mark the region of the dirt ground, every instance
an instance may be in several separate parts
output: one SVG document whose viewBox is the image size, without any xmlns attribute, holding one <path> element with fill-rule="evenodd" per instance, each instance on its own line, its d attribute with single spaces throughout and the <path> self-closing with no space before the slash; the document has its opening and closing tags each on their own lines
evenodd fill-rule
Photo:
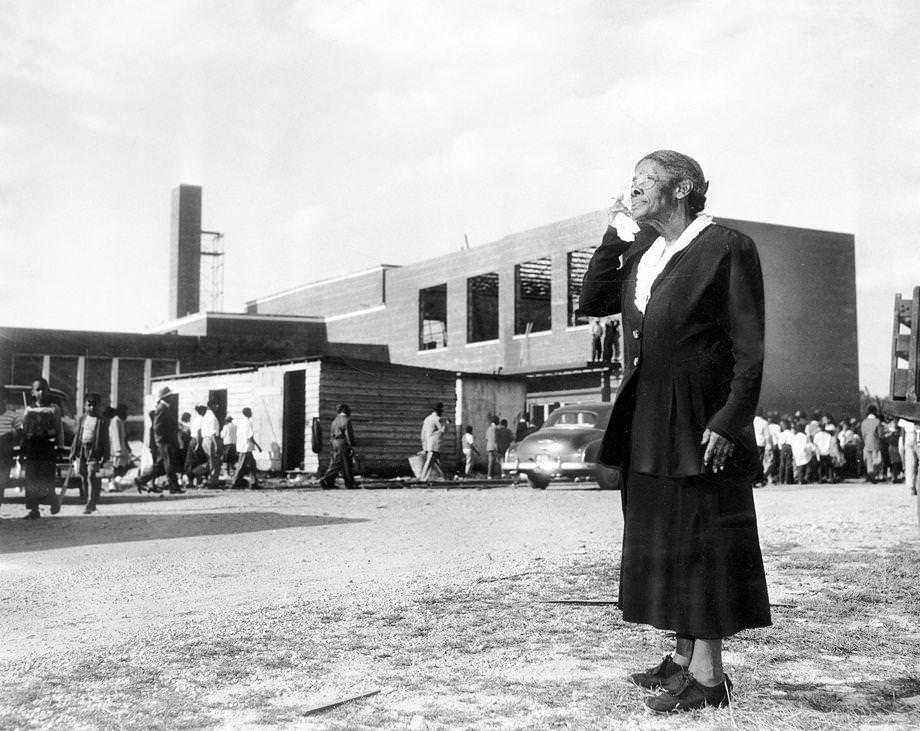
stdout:
<svg viewBox="0 0 920 731">
<path fill-rule="evenodd" d="M 920 726 L 920 663 L 916 660 L 920 615 L 920 543 L 915 504 L 903 485 L 845 485 L 765 488 L 755 492 L 775 627 L 744 633 L 726 643 L 726 666 L 738 689 L 733 707 L 665 719 L 643 711 L 641 692 L 622 681 L 627 671 L 656 663 L 670 643 L 663 632 L 623 624 L 611 602 L 615 598 L 621 525 L 619 495 L 585 483 L 563 483 L 539 492 L 523 486 L 453 489 L 198 491 L 179 496 L 106 495 L 98 514 L 84 517 L 76 504 L 67 504 L 59 516 L 26 522 L 21 498 L 7 497 L 0 511 L 0 728 L 677 728 L 914 728 Z M 376 694 L 317 713 L 308 712 L 324 702 L 366 692 Z"/>
</svg>

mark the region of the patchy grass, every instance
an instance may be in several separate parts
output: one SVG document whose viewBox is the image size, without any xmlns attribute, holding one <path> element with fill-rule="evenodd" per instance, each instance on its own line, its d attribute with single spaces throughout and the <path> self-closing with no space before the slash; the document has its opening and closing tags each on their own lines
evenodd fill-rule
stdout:
<svg viewBox="0 0 920 731">
<path fill-rule="evenodd" d="M 920 617 L 920 552 L 914 543 L 888 551 L 809 552 L 790 542 L 766 549 L 771 585 L 795 587 L 804 582 L 813 589 L 790 605 L 774 607 L 774 627 L 743 633 L 726 643 L 726 665 L 737 687 L 734 707 L 663 718 L 644 711 L 643 691 L 623 681 L 627 671 L 655 663 L 671 642 L 663 632 L 622 623 L 615 606 L 546 603 L 553 598 L 609 599 L 618 577 L 609 557 L 588 554 L 502 567 L 487 575 L 431 585 L 409 580 L 402 586 L 373 586 L 364 593 L 320 598 L 174 625 L 165 636 L 126 638 L 122 644 L 74 657 L 16 663 L 0 668 L 0 728 L 134 728 L 155 729 L 278 726 L 333 729 L 406 728 L 416 715 L 424 718 L 428 728 L 592 728 L 789 729 L 913 728 L 920 724 L 920 672 L 916 658 Z M 376 687 L 380 694 L 313 715 L 304 711 L 321 701 Z"/>
</svg>

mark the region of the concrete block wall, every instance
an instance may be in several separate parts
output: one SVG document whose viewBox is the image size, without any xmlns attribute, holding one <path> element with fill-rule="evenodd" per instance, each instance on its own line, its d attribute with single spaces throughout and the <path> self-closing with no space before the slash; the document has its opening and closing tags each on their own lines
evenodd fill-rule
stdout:
<svg viewBox="0 0 920 731">
<path fill-rule="evenodd" d="M 496 242 L 385 271 L 386 307 L 354 316 L 326 318 L 329 342 L 365 342 L 388 346 L 391 362 L 470 372 L 492 373 L 500 367 L 503 373 L 527 372 L 583 365 L 590 357 L 590 335 L 587 326 L 568 326 L 567 252 L 597 246 L 606 227 L 606 211 L 598 211 L 506 237 Z M 854 239 L 852 235 L 754 222 L 719 218 L 716 222 L 743 231 L 757 243 L 764 271 L 767 322 L 765 371 L 761 402 L 765 409 L 824 408 L 836 414 L 856 414 L 859 402 Z M 528 336 L 514 334 L 514 264 L 547 256 L 552 258 L 551 310 L 553 330 Z M 487 272 L 499 273 L 499 338 L 494 342 L 466 343 L 466 279 Z M 419 290 L 447 283 L 447 348 L 419 351 Z M 287 313 L 313 315 L 291 299 Z"/>
<path fill-rule="evenodd" d="M 584 364 L 590 356 L 590 337 L 586 326 L 568 327 L 568 285 L 567 252 L 597 246 L 604 229 L 604 216 L 595 213 L 508 237 L 494 243 L 453 253 L 387 272 L 387 305 L 385 311 L 360 317 L 338 319 L 327 323 L 329 341 L 355 341 L 363 338 L 370 342 L 389 344 L 391 361 L 465 371 L 490 373 L 501 367 L 505 373 Z M 515 264 L 548 256 L 552 261 L 551 306 L 552 330 L 527 336 L 514 334 Z M 467 281 L 469 277 L 496 271 L 499 276 L 499 338 L 495 341 L 467 343 Z M 419 350 L 418 290 L 447 283 L 447 310 L 448 346 L 442 349 Z"/>
<path fill-rule="evenodd" d="M 378 267 L 370 270 L 309 284 L 280 293 L 269 295 L 246 303 L 247 312 L 267 314 L 306 314 L 323 316 L 362 311 L 382 306 L 385 302 L 386 271 L 391 267 Z"/>
</svg>

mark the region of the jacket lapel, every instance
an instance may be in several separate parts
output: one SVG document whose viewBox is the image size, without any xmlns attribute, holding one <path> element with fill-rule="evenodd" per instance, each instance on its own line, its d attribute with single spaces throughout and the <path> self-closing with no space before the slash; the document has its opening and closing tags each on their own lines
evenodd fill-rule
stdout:
<svg viewBox="0 0 920 731">
<path fill-rule="evenodd" d="M 713 224 L 709 224 L 681 250 L 671 257 L 663 269 L 655 279 L 652 284 L 650 290 L 650 296 L 654 294 L 655 290 L 664 279 L 678 265 L 680 261 L 689 250 L 696 245 L 699 240 L 706 235 L 711 228 Z"/>
</svg>

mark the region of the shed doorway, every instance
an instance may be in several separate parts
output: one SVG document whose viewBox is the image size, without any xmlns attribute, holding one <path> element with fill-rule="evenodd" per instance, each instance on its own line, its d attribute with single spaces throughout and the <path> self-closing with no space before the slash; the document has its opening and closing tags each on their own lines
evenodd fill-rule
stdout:
<svg viewBox="0 0 920 731">
<path fill-rule="evenodd" d="M 225 421 L 227 414 L 228 397 L 227 396 L 227 389 L 217 389 L 215 390 L 209 390 L 208 401 L 208 405 L 212 410 L 217 418 L 219 423 L 222 427 Z"/>
<path fill-rule="evenodd" d="M 284 372 L 283 394 L 282 455 L 282 471 L 302 469 L 304 458 L 306 421 L 305 410 L 305 370 L 297 370 Z"/>
</svg>

